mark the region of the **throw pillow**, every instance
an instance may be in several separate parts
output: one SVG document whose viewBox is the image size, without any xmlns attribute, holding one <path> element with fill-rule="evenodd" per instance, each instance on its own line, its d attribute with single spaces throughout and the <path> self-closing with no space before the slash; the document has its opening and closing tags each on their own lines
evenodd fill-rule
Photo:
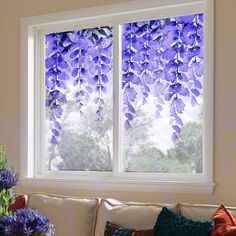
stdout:
<svg viewBox="0 0 236 236">
<path fill-rule="evenodd" d="M 135 230 L 132 234 L 132 236 L 154 236 L 154 229 L 150 229 L 152 230 Z"/>
<path fill-rule="evenodd" d="M 165 207 L 164 207 L 160 213 L 158 217 L 154 229 L 155 227 L 155 236 L 171 236 L 175 235 L 188 236 L 207 236 L 211 230 L 211 229 L 213 225 L 213 221 L 194 221 L 186 218 L 182 216 L 177 215 Z"/>
<path fill-rule="evenodd" d="M 15 198 L 15 202 L 9 206 L 8 210 L 14 212 L 19 209 L 25 208 L 26 202 L 26 196 L 24 195 L 19 195 Z"/>
<path fill-rule="evenodd" d="M 105 233 L 104 231 L 104 236 L 154 236 L 154 229 L 150 230 L 140 230 L 130 229 L 124 228 L 110 222 L 106 222 Z"/>
<path fill-rule="evenodd" d="M 214 221 L 214 226 L 210 236 L 235 236 L 236 234 L 236 220 L 228 211 L 222 203 L 221 205 L 214 214 L 212 218 Z"/>
</svg>

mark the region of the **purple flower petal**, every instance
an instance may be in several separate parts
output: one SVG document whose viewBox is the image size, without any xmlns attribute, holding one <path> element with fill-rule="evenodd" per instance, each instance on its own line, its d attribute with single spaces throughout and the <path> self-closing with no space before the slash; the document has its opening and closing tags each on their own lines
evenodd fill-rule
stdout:
<svg viewBox="0 0 236 236">
<path fill-rule="evenodd" d="M 75 68 L 72 72 L 72 76 L 75 77 L 77 76 L 79 71 L 78 68 Z"/>
<path fill-rule="evenodd" d="M 133 120 L 133 116 L 129 113 L 125 113 L 126 118 L 130 121 L 132 121 Z"/>
<path fill-rule="evenodd" d="M 126 119 L 124 124 L 125 130 L 129 130 L 132 129 L 132 126 L 131 126 L 129 121 L 127 120 Z"/>
<path fill-rule="evenodd" d="M 108 78 L 107 75 L 103 74 L 102 76 L 102 80 L 105 84 L 106 83 L 108 82 Z"/>
<path fill-rule="evenodd" d="M 172 128 L 177 132 L 175 133 L 180 133 L 181 130 L 179 126 L 175 125 L 172 126 Z"/>
<path fill-rule="evenodd" d="M 137 93 L 134 88 L 130 87 L 128 88 L 126 88 L 126 93 L 130 101 L 134 102 L 136 100 L 137 94 Z"/>
<path fill-rule="evenodd" d="M 101 59 L 104 63 L 109 64 L 110 63 L 110 59 L 107 57 L 103 55 L 102 54 Z"/>
<path fill-rule="evenodd" d="M 200 92 L 196 89 L 191 89 L 191 91 L 197 98 L 200 94 Z"/>
<path fill-rule="evenodd" d="M 56 137 L 53 135 L 51 138 L 51 143 L 52 145 L 56 145 L 58 143 Z"/>
<path fill-rule="evenodd" d="M 175 143 L 179 142 L 178 141 L 178 136 L 175 131 L 174 133 L 173 131 L 172 136 L 172 141 Z"/>
<path fill-rule="evenodd" d="M 70 58 L 73 59 L 79 54 L 80 50 L 78 49 L 74 50 L 70 55 Z"/>
</svg>

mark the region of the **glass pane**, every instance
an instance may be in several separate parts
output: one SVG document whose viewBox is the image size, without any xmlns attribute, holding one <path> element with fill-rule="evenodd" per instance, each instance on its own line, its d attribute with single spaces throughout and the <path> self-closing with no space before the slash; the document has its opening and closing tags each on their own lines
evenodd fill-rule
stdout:
<svg viewBox="0 0 236 236">
<path fill-rule="evenodd" d="M 138 171 L 168 173 L 202 173 L 203 169 L 203 156 L 202 145 L 203 133 L 202 129 L 203 119 L 203 14 L 193 15 L 130 23 L 122 25 L 122 76 L 123 109 L 124 131 L 123 139 L 124 155 L 124 171 L 134 172 Z"/>
<path fill-rule="evenodd" d="M 52 33 L 45 35 L 45 71 L 46 111 L 46 148 L 47 152 L 46 169 L 51 170 L 104 171 L 112 171 L 112 132 L 113 128 L 112 121 L 112 109 L 113 103 L 112 99 L 113 87 L 112 69 L 113 65 L 112 55 L 113 33 L 110 26 L 96 28 L 77 30 L 69 32 Z"/>
</svg>

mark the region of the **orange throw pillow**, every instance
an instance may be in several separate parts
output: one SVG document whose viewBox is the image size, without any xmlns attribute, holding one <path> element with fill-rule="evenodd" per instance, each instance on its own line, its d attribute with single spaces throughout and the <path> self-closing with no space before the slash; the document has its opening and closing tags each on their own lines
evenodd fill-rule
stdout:
<svg viewBox="0 0 236 236">
<path fill-rule="evenodd" d="M 236 220 L 228 211 L 223 204 L 221 204 L 217 211 L 214 214 L 212 218 L 214 222 L 214 226 L 210 235 L 211 236 L 236 236 Z"/>
<path fill-rule="evenodd" d="M 19 195 L 15 198 L 15 202 L 9 206 L 8 210 L 14 212 L 19 209 L 25 208 L 26 204 L 26 195 Z"/>
</svg>

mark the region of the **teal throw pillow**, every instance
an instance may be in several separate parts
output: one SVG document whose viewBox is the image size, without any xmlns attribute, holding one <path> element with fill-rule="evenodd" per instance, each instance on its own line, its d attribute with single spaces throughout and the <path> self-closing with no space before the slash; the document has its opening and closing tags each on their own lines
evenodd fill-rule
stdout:
<svg viewBox="0 0 236 236">
<path fill-rule="evenodd" d="M 160 213 L 158 217 L 154 229 L 155 227 L 155 236 L 203 236 L 207 236 L 211 230 L 213 225 L 213 221 L 194 221 L 186 218 L 182 216 L 177 215 L 165 207 L 164 207 Z"/>
</svg>

